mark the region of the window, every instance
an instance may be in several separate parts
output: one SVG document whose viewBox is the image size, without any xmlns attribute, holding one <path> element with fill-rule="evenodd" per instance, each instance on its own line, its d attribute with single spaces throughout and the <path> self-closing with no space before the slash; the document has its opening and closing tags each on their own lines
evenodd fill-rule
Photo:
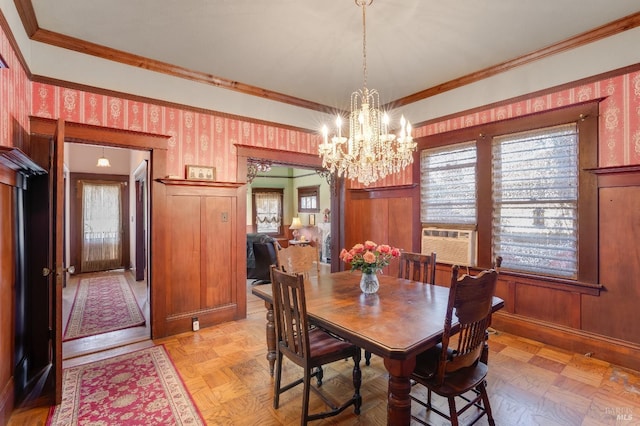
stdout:
<svg viewBox="0 0 640 426">
<path fill-rule="evenodd" d="M 252 195 L 253 215 L 255 227 L 257 233 L 274 234 L 280 234 L 282 222 L 282 207 L 283 189 L 259 188 L 253 188 Z"/>
<path fill-rule="evenodd" d="M 311 186 L 307 187 L 298 187 L 298 212 L 311 213 L 320 212 L 319 203 L 319 194 L 320 186 Z"/>
<path fill-rule="evenodd" d="M 575 123 L 497 137 L 492 142 L 493 249 L 495 256 L 502 255 L 504 267 L 535 273 L 572 278 L 577 277 L 577 260 L 578 136 Z"/>
<path fill-rule="evenodd" d="M 81 240 L 82 252 L 80 272 L 88 272 L 101 271 L 118 268 L 122 265 L 122 248 L 123 240 L 121 183 L 90 181 L 80 181 L 82 189 L 82 217 Z"/>
<path fill-rule="evenodd" d="M 496 255 L 503 256 L 502 270 L 589 283 L 598 283 L 597 256 L 598 239 L 597 216 L 597 183 L 595 175 L 587 170 L 597 167 L 598 103 L 590 102 L 539 114 L 431 136 L 420 140 L 421 160 L 421 196 L 420 205 L 421 221 L 426 227 L 435 225 L 475 229 L 477 233 L 478 267 L 490 267 Z"/>
<path fill-rule="evenodd" d="M 476 150 L 475 141 L 449 147 L 430 149 L 421 152 L 421 197 L 423 201 L 421 205 L 421 219 L 422 223 L 441 224 L 476 224 Z"/>
</svg>

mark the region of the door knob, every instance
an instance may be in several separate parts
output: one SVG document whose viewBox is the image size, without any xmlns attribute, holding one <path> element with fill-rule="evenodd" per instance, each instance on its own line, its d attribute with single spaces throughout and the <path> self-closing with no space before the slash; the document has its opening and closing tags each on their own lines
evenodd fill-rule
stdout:
<svg viewBox="0 0 640 426">
<path fill-rule="evenodd" d="M 68 268 L 64 268 L 63 271 L 65 271 L 71 274 L 74 274 L 75 272 L 75 266 L 73 265 L 69 266 Z"/>
<path fill-rule="evenodd" d="M 44 267 L 42 270 L 42 276 L 45 277 L 49 276 L 51 274 L 51 270 L 48 268 Z"/>
</svg>

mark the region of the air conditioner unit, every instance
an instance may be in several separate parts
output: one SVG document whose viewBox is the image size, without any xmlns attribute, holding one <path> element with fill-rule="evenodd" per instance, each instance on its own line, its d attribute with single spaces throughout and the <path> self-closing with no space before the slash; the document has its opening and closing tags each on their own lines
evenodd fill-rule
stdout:
<svg viewBox="0 0 640 426">
<path fill-rule="evenodd" d="M 444 229 L 440 228 L 422 228 L 422 246 L 421 250 L 423 254 L 436 253 L 437 262 L 463 266 L 476 266 L 477 259 L 476 254 L 476 232 L 468 230 Z"/>
</svg>

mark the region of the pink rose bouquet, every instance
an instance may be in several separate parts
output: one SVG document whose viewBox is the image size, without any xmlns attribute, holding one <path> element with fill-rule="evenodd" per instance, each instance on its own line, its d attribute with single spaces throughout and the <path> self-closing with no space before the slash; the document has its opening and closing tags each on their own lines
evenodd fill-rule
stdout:
<svg viewBox="0 0 640 426">
<path fill-rule="evenodd" d="M 377 272 L 389 265 L 390 260 L 400 256 L 400 250 L 387 244 L 381 244 L 379 245 L 372 241 L 366 241 L 362 244 L 356 244 L 350 250 L 342 249 L 339 257 L 342 261 L 351 265 L 351 271 L 358 270 L 368 274 Z"/>
</svg>

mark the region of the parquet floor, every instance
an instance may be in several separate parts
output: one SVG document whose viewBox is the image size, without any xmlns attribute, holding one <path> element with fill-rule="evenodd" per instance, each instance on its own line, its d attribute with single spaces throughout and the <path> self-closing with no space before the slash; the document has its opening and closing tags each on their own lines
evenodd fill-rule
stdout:
<svg viewBox="0 0 640 426">
<path fill-rule="evenodd" d="M 489 394 L 497 425 L 582 425 L 587 426 L 610 425 L 640 425 L 640 373 L 615 366 L 608 363 L 498 331 L 490 336 L 490 368 L 488 378 Z M 248 318 L 154 341 L 165 345 L 203 417 L 209 425 L 299 425 L 301 389 L 295 389 L 283 394 L 279 410 L 272 409 L 272 382 L 265 357 L 265 311 L 263 302 L 248 293 Z M 371 366 L 362 366 L 362 390 L 363 404 L 361 414 L 357 417 L 350 408 L 337 417 L 312 423 L 319 425 L 386 425 L 386 402 L 387 376 L 381 358 L 373 356 Z M 352 362 L 344 360 L 325 368 L 324 390 L 333 395 L 352 392 L 351 381 Z M 9 425 L 46 424 L 47 408 L 15 411 Z M 65 361 L 66 366 L 111 355 L 107 352 Z M 285 362 L 285 380 L 299 371 L 296 366 Z M 323 409 L 322 401 L 311 393 L 312 410 Z M 433 425 L 447 424 L 439 419 L 431 421 Z M 487 425 L 485 418 L 476 424 Z M 128 350 L 120 347 L 119 352 Z"/>
</svg>

